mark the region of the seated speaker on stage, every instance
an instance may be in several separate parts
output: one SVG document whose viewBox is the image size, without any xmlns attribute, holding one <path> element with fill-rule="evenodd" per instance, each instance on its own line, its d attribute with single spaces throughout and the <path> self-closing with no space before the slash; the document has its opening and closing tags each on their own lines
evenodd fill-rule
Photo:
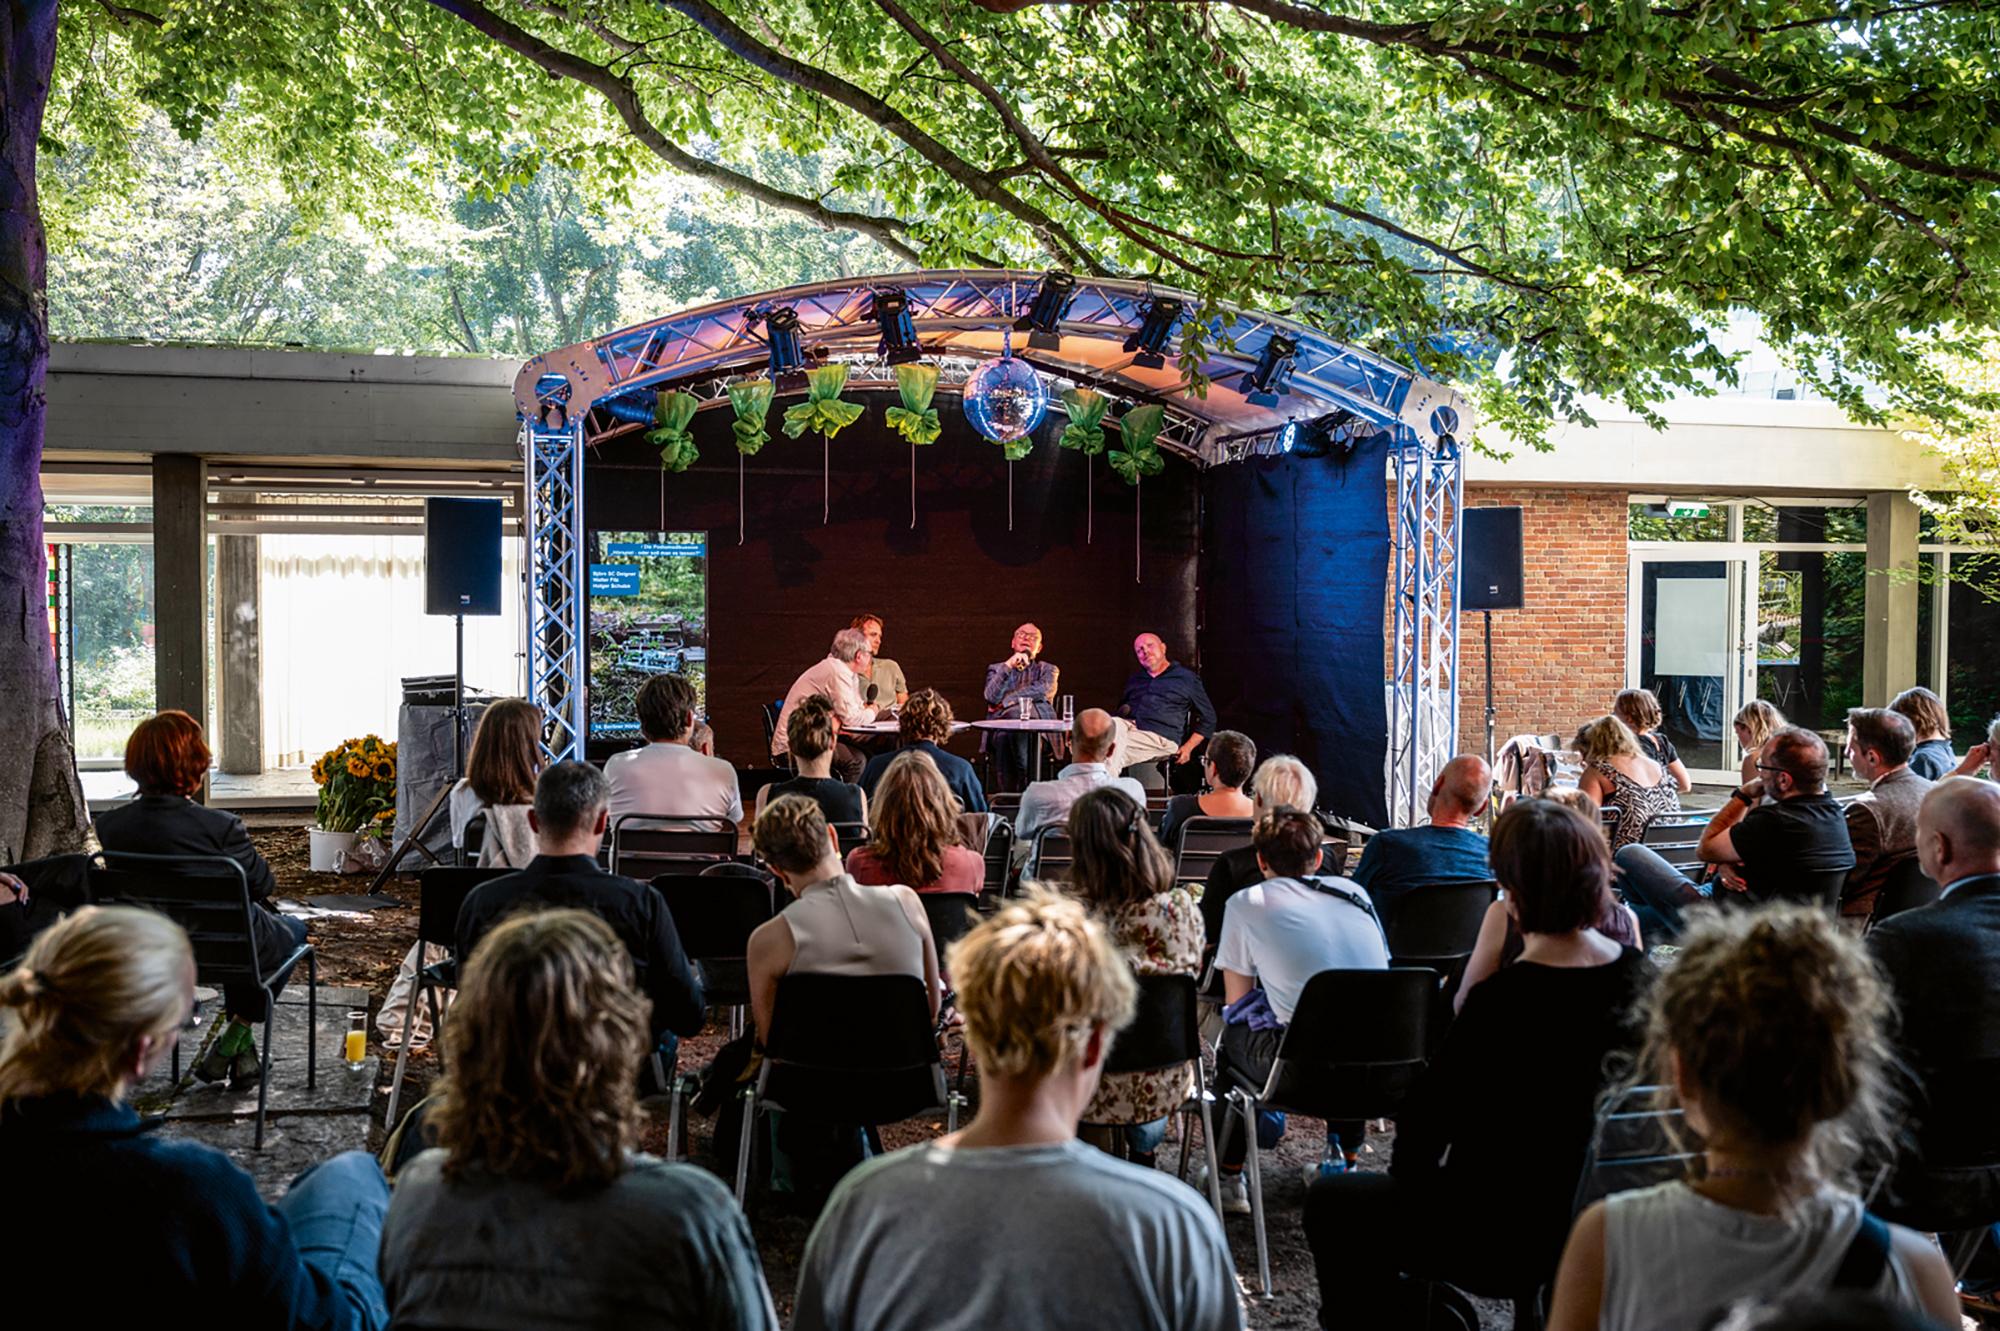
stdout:
<svg viewBox="0 0 2000 1331">
<path fill-rule="evenodd" d="M 873 663 L 865 633 L 852 628 L 836 633 L 827 657 L 802 673 L 788 690 L 777 719 L 772 745 L 773 758 L 784 756 L 788 751 L 787 724 L 792 713 L 803 699 L 814 695 L 825 697 L 832 705 L 836 721 L 843 726 L 866 725 L 874 720 L 878 709 L 864 696 L 868 686 L 862 678 Z M 836 743 L 833 773 L 845 781 L 856 782 L 863 767 L 862 753 L 844 741 Z"/>
<path fill-rule="evenodd" d="M 1032 623 L 1024 623 L 1013 632 L 1010 656 L 987 667 L 983 696 L 991 718 L 1020 718 L 1025 702 L 1030 719 L 1054 719 L 1054 701 L 1059 687 L 1059 667 L 1038 659 L 1044 642 L 1041 630 Z M 993 757 L 996 789 L 1010 791 L 1021 790 L 1031 769 L 1032 745 L 1042 741 L 1036 734 L 988 732 L 984 739 L 985 748 Z"/>
<path fill-rule="evenodd" d="M 1216 728 L 1216 712 L 1200 678 L 1190 668 L 1170 662 L 1163 639 L 1149 632 L 1136 637 L 1132 646 L 1140 668 L 1128 678 L 1119 709 L 1117 742 L 1109 763 L 1113 773 L 1171 758 L 1174 764 L 1173 788 L 1195 789 L 1200 770 L 1190 765 L 1191 756 Z"/>
<path fill-rule="evenodd" d="M 884 631 L 884 622 L 881 616 L 870 612 L 855 617 L 850 626 L 866 635 L 870 665 L 864 673 L 867 682 L 877 687 L 876 701 L 881 710 L 901 706 L 909 700 L 910 692 L 907 680 L 899 664 L 878 654 Z"/>
<path fill-rule="evenodd" d="M 722 818 L 738 823 L 743 820 L 741 793 L 735 770 L 728 762 L 699 753 L 690 746 L 697 699 L 692 685 L 679 675 L 655 675 L 641 687 L 635 702 L 639 727 L 647 742 L 644 747 L 612 755 L 603 768 L 609 785 L 609 817 L 642 814 Z"/>
</svg>

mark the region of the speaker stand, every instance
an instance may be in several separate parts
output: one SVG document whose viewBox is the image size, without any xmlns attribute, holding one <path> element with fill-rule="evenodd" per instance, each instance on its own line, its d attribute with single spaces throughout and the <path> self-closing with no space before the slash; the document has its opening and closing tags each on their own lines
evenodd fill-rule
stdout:
<svg viewBox="0 0 2000 1331">
<path fill-rule="evenodd" d="M 1491 781 L 1494 772 L 1496 732 L 1496 711 L 1494 699 L 1492 630 L 1492 611 L 1483 611 L 1485 695 L 1484 721 L 1485 731 L 1485 758 Z M 1490 796 L 1485 807 L 1489 828 L 1494 815 L 1493 802 Z"/>
<path fill-rule="evenodd" d="M 462 611 L 455 614 L 455 661 L 451 715 L 453 734 L 453 765 L 451 774 L 409 836 L 393 848 L 388 859 L 370 883 L 368 895 L 379 895 L 386 881 L 414 845 L 434 866 L 445 862 L 429 848 L 424 839 L 464 772 L 466 740 L 464 718 L 464 615 Z M 463 846 L 453 846 L 452 864 L 463 867 L 464 862 Z"/>
</svg>

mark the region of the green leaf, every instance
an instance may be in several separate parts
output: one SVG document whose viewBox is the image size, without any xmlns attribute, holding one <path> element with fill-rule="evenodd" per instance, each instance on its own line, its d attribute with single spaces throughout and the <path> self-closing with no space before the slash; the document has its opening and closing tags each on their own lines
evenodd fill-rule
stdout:
<svg viewBox="0 0 2000 1331">
<path fill-rule="evenodd" d="M 941 434 L 940 414 L 931 407 L 938 379 L 938 369 L 931 365 L 912 363 L 895 366 L 902 406 L 888 409 L 885 415 L 886 423 L 912 445 L 922 446 L 934 443 Z"/>
<path fill-rule="evenodd" d="M 1137 452 L 1114 450 L 1109 453 L 1108 460 L 1113 470 L 1131 485 L 1137 485 L 1142 476 L 1157 475 L 1163 470 L 1164 464 L 1162 456 L 1156 448 L 1149 447 Z"/>
<path fill-rule="evenodd" d="M 1068 412 L 1069 422 L 1057 440 L 1061 448 L 1080 451 L 1088 456 L 1096 456 L 1104 451 L 1106 440 L 1101 423 L 1109 407 L 1109 401 L 1100 392 L 1087 388 L 1073 388 L 1064 391 L 1061 396 Z"/>
<path fill-rule="evenodd" d="M 656 394 L 654 417 L 655 425 L 646 435 L 647 440 L 660 449 L 663 468 L 675 472 L 684 472 L 699 458 L 698 449 L 689 427 L 698 409 L 699 402 L 692 394 L 682 391 L 669 391 Z"/>
<path fill-rule="evenodd" d="M 808 392 L 807 401 L 787 409 L 782 427 L 787 436 L 796 439 L 808 432 L 817 432 L 829 439 L 863 415 L 865 410 L 863 405 L 842 401 L 839 396 L 846 383 L 849 368 L 843 363 L 835 363 L 807 371 Z"/>
<path fill-rule="evenodd" d="M 1153 449 L 1154 442 L 1164 425 L 1165 407 L 1159 404 L 1149 404 L 1129 409 L 1118 422 L 1124 448 L 1129 452 L 1140 453 Z"/>
<path fill-rule="evenodd" d="M 770 379 L 756 379 L 730 384 L 728 391 L 733 413 L 732 436 L 736 447 L 743 456 L 754 456 L 770 438 L 767 427 L 768 414 L 776 388 Z"/>
</svg>

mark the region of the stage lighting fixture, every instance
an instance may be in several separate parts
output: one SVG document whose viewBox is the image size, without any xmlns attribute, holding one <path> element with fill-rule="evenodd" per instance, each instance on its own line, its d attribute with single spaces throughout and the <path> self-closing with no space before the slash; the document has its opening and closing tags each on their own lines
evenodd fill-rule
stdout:
<svg viewBox="0 0 2000 1331">
<path fill-rule="evenodd" d="M 878 350 L 890 365 L 909 363 L 920 359 L 922 352 L 914 329 L 906 292 L 898 288 L 882 287 L 871 292 L 870 316 L 880 327 L 882 335 Z"/>
<path fill-rule="evenodd" d="M 769 369 L 773 381 L 781 390 L 802 383 L 806 359 L 801 340 L 799 319 L 794 308 L 776 307 L 761 311 L 769 353 Z"/>
<path fill-rule="evenodd" d="M 1280 397 L 1289 393 L 1289 382 L 1294 369 L 1297 345 L 1293 338 L 1275 332 L 1267 341 L 1255 366 L 1243 380 L 1242 387 L 1250 404 L 1269 407 L 1276 405 Z"/>
<path fill-rule="evenodd" d="M 654 424 L 654 407 L 651 394 L 642 399 L 623 397 L 609 398 L 598 404 L 598 410 L 620 423 L 647 426 Z"/>
<path fill-rule="evenodd" d="M 1028 345 L 1034 349 L 1053 350 L 1060 348 L 1059 325 L 1074 297 L 1077 280 L 1070 273 L 1060 270 L 1049 270 L 1044 274 L 1028 312 L 1014 323 L 1015 330 L 1029 332 Z"/>
<path fill-rule="evenodd" d="M 1360 438 L 1366 435 L 1372 428 L 1366 420 L 1344 410 L 1336 410 L 1306 422 L 1288 422 L 1285 429 L 1297 429 L 1296 441 L 1289 451 L 1295 456 L 1307 458 L 1333 457 L 1343 461 L 1352 454 Z"/>
<path fill-rule="evenodd" d="M 1280 448 L 1283 453 L 1291 453 L 1296 445 L 1299 435 L 1299 426 L 1297 421 L 1288 421 L 1280 428 L 1277 439 Z"/>
<path fill-rule="evenodd" d="M 1140 327 L 1122 344 L 1126 352 L 1137 352 L 1133 363 L 1141 367 L 1157 369 L 1165 367 L 1165 352 L 1184 307 L 1179 298 L 1155 297 L 1144 306 Z"/>
</svg>

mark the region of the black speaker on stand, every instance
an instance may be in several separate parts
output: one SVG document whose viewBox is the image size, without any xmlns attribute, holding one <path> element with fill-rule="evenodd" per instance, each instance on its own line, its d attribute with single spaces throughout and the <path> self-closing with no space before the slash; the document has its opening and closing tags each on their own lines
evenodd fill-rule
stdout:
<svg viewBox="0 0 2000 1331">
<path fill-rule="evenodd" d="M 464 771 L 467 745 L 464 692 L 464 618 L 468 615 L 491 616 L 501 614 L 501 565 L 502 505 L 499 499 L 434 497 L 425 499 L 426 615 L 452 615 L 455 626 L 455 665 L 452 679 L 451 720 L 453 735 L 453 764 L 451 774 L 428 810 L 401 844 L 396 846 L 370 886 L 370 894 L 378 892 L 412 845 L 422 847 L 426 835 Z M 462 849 L 454 857 L 462 861 Z"/>
<path fill-rule="evenodd" d="M 1485 675 L 1485 757 L 1490 771 L 1495 761 L 1496 712 L 1493 687 L 1492 611 L 1522 609 L 1524 600 L 1522 508 L 1518 507 L 1474 507 L 1461 511 L 1461 609 L 1481 611 L 1484 621 Z"/>
</svg>

